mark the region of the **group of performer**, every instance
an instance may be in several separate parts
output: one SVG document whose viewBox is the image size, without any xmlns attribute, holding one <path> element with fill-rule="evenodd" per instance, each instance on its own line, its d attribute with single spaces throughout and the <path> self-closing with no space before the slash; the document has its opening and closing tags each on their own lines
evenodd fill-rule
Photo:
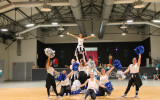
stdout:
<svg viewBox="0 0 160 100">
<path fill-rule="evenodd" d="M 63 96 L 65 92 L 67 95 L 70 94 L 71 94 L 72 88 L 74 81 L 79 80 L 81 84 L 79 87 L 82 90 L 80 91 L 86 95 L 82 98 L 85 99 L 90 95 L 92 100 L 93 99 L 96 99 L 96 95 L 100 96 L 104 96 L 106 92 L 110 96 L 113 89 L 111 82 L 109 80 L 109 75 L 113 70 L 115 68 L 114 66 L 112 67 L 107 71 L 106 72 L 104 68 L 101 69 L 101 72 L 100 72 L 96 69 L 94 61 L 90 57 L 87 63 L 86 61 L 85 52 L 85 50 L 83 45 L 84 39 L 90 38 L 95 36 L 90 36 L 83 38 L 82 34 L 78 35 L 81 37 L 78 37 L 72 34 L 68 33 L 66 34 L 74 37 L 78 39 L 78 44 L 75 53 L 76 59 L 72 59 L 71 62 L 71 68 L 70 66 L 71 71 L 68 75 L 65 69 L 60 73 L 59 73 L 52 67 L 52 62 L 50 61 L 50 57 L 48 57 L 48 60 L 46 64 L 47 74 L 46 85 L 48 97 L 50 97 L 50 87 L 52 86 L 55 93 L 57 97 L 62 96 Z M 130 72 L 130 75 L 127 89 L 122 97 L 126 97 L 131 87 L 135 85 L 136 87 L 136 92 L 135 97 L 138 97 L 138 93 L 139 89 L 142 85 L 142 82 L 139 74 L 139 70 L 141 62 L 141 54 L 139 54 L 138 62 L 136 58 L 133 58 L 132 62 L 133 63 L 129 65 L 127 70 L 122 73 L 125 74 L 129 72 Z M 60 81 L 56 84 L 54 76 L 54 72 L 57 75 L 61 75 L 59 74 L 65 75 L 66 78 L 65 79 Z M 100 77 L 100 81 L 97 80 L 94 76 L 93 70 L 95 70 L 99 77 Z M 61 86 L 60 93 L 57 93 L 56 87 L 60 84 L 61 82 Z M 80 59 L 78 58 L 78 54 L 82 54 L 82 59 Z M 98 92 L 96 86 L 98 83 L 99 87 Z M 108 88 L 106 85 L 106 84 L 110 85 Z M 71 86 L 70 83 L 70 79 L 71 81 Z"/>
</svg>

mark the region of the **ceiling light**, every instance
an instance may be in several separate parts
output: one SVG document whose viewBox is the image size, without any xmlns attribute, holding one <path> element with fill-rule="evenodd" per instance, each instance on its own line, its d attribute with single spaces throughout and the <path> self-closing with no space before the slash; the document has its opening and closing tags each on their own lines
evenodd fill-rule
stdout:
<svg viewBox="0 0 160 100">
<path fill-rule="evenodd" d="M 32 23 L 28 24 L 27 23 L 26 27 L 33 27 L 35 25 Z"/>
<path fill-rule="evenodd" d="M 91 34 L 91 36 L 95 36 L 95 34 Z"/>
<path fill-rule="evenodd" d="M 61 24 L 59 28 L 57 29 L 61 31 L 65 30 Z"/>
<path fill-rule="evenodd" d="M 7 32 L 9 30 L 6 28 L 2 28 L 1 31 L 3 32 Z"/>
<path fill-rule="evenodd" d="M 51 8 L 49 8 L 49 4 L 48 6 L 46 2 L 44 2 L 43 7 L 42 9 L 41 7 L 41 11 L 47 12 L 51 11 Z"/>
<path fill-rule="evenodd" d="M 139 1 L 135 1 L 135 3 L 133 4 L 135 4 L 134 8 L 144 8 L 146 6 L 144 5 L 142 0 L 137 0 Z"/>
<path fill-rule="evenodd" d="M 160 23 L 160 19 L 153 19 L 152 21 L 155 23 Z"/>
<path fill-rule="evenodd" d="M 124 29 L 128 28 L 127 27 L 124 22 L 123 25 L 119 28 Z"/>
<path fill-rule="evenodd" d="M 58 25 L 58 23 L 57 22 L 53 22 L 52 25 Z"/>
<path fill-rule="evenodd" d="M 127 23 L 132 23 L 134 21 L 132 20 L 127 20 Z"/>
<path fill-rule="evenodd" d="M 60 35 L 60 37 L 63 37 L 65 35 Z"/>
<path fill-rule="evenodd" d="M 122 33 L 121 35 L 125 36 L 126 34 L 127 33 Z"/>
</svg>

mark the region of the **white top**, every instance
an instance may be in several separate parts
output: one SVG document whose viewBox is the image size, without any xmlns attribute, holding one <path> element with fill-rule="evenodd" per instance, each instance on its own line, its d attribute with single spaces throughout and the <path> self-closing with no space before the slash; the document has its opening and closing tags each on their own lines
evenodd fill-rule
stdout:
<svg viewBox="0 0 160 100">
<path fill-rule="evenodd" d="M 79 38 L 78 39 L 78 46 L 83 46 L 84 39 L 82 38 L 83 39 Z"/>
<path fill-rule="evenodd" d="M 79 66 L 78 69 L 80 71 L 86 71 L 86 68 L 83 66 Z"/>
<path fill-rule="evenodd" d="M 105 83 L 109 82 L 109 79 L 107 74 L 106 73 L 103 77 L 101 74 L 100 79 L 100 84 L 105 85 Z"/>
<path fill-rule="evenodd" d="M 67 78 L 63 81 L 61 81 L 61 85 L 64 86 L 68 86 L 69 84 L 69 78 Z"/>
<path fill-rule="evenodd" d="M 139 71 L 139 65 L 138 67 L 137 62 L 135 65 L 131 64 L 129 65 L 130 73 L 138 73 Z"/>
<path fill-rule="evenodd" d="M 54 68 L 49 66 L 48 70 L 47 68 L 47 73 L 51 74 L 53 77 L 54 72 Z"/>
<path fill-rule="evenodd" d="M 92 82 L 91 79 L 89 79 L 87 91 L 89 89 L 93 89 L 96 93 L 96 80 L 95 78 Z"/>
</svg>

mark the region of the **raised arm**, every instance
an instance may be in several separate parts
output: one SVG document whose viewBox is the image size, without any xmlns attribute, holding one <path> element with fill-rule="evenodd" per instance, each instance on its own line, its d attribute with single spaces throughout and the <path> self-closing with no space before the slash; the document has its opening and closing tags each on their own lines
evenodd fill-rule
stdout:
<svg viewBox="0 0 160 100">
<path fill-rule="evenodd" d="M 84 87 L 88 82 L 90 80 L 87 80 L 84 84 L 80 85 L 80 87 Z"/>
<path fill-rule="evenodd" d="M 74 71 L 73 70 L 67 75 L 67 79 L 68 78 L 72 75 Z"/>
<path fill-rule="evenodd" d="M 103 85 L 101 85 L 96 79 L 96 82 L 100 87 L 105 88 L 107 88 Z"/>
<path fill-rule="evenodd" d="M 96 37 L 97 36 L 88 36 L 86 37 L 82 38 L 85 39 Z"/>
<path fill-rule="evenodd" d="M 77 53 L 75 53 L 76 57 L 76 60 L 78 64 L 79 62 L 79 61 Z"/>
<path fill-rule="evenodd" d="M 49 68 L 50 58 L 49 56 L 46 64 L 46 68 L 48 71 Z"/>
<path fill-rule="evenodd" d="M 98 75 L 99 76 L 101 76 L 101 74 L 94 66 L 94 69 Z"/>
<path fill-rule="evenodd" d="M 108 76 L 110 73 L 111 73 L 114 68 L 114 65 L 110 70 L 106 72 Z"/>
<path fill-rule="evenodd" d="M 84 62 L 86 62 L 85 55 L 84 54 L 84 50 L 82 53 Z"/>
<path fill-rule="evenodd" d="M 128 65 L 128 69 L 124 72 L 123 73 L 125 74 L 129 72 L 130 70 Z"/>
<path fill-rule="evenodd" d="M 67 35 L 69 35 L 77 39 L 78 39 L 78 37 L 68 32 L 67 31 Z"/>
<path fill-rule="evenodd" d="M 56 87 L 62 82 L 59 81 L 56 85 Z"/>
<path fill-rule="evenodd" d="M 141 62 L 141 54 L 139 54 L 139 56 L 137 64 L 140 68 Z"/>
</svg>

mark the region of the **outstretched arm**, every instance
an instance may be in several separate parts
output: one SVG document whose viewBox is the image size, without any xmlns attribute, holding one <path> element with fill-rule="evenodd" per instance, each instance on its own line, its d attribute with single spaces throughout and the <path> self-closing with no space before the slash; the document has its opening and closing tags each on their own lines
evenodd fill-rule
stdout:
<svg viewBox="0 0 160 100">
<path fill-rule="evenodd" d="M 97 36 L 88 36 L 86 37 L 82 38 L 85 39 L 96 37 Z"/>
<path fill-rule="evenodd" d="M 49 69 L 50 57 L 48 57 L 48 60 L 46 64 L 46 69 L 48 70 Z"/>
<path fill-rule="evenodd" d="M 78 37 L 68 32 L 67 31 L 67 35 L 69 35 L 77 39 L 78 39 Z"/>
<path fill-rule="evenodd" d="M 67 75 L 67 79 L 68 78 L 72 75 L 74 71 L 73 70 Z"/>
<path fill-rule="evenodd" d="M 101 74 L 94 66 L 94 69 L 98 75 L 99 76 L 101 76 Z"/>
<path fill-rule="evenodd" d="M 79 61 L 77 53 L 75 53 L 76 57 L 76 60 L 78 64 L 79 62 Z"/>
<path fill-rule="evenodd" d="M 107 75 L 111 74 L 110 73 L 110 71 L 111 73 L 114 68 L 114 65 L 108 72 L 107 70 Z"/>
<path fill-rule="evenodd" d="M 62 82 L 59 81 L 56 85 L 56 87 Z"/>
<path fill-rule="evenodd" d="M 101 85 L 96 79 L 96 82 L 100 87 L 105 88 L 107 88 L 103 85 Z"/>
<path fill-rule="evenodd" d="M 84 62 L 86 62 L 85 55 L 84 54 L 84 50 L 82 53 Z"/>
<path fill-rule="evenodd" d="M 80 85 L 80 87 L 84 87 L 88 82 L 90 80 L 87 80 L 84 84 Z"/>
<path fill-rule="evenodd" d="M 55 69 L 54 72 L 56 75 L 60 75 L 59 74 Z"/>
<path fill-rule="evenodd" d="M 129 72 L 130 70 L 128 65 L 128 69 L 124 72 L 123 73 L 125 74 Z"/>
<path fill-rule="evenodd" d="M 139 56 L 137 64 L 140 68 L 141 62 L 141 54 L 139 54 Z"/>
</svg>

